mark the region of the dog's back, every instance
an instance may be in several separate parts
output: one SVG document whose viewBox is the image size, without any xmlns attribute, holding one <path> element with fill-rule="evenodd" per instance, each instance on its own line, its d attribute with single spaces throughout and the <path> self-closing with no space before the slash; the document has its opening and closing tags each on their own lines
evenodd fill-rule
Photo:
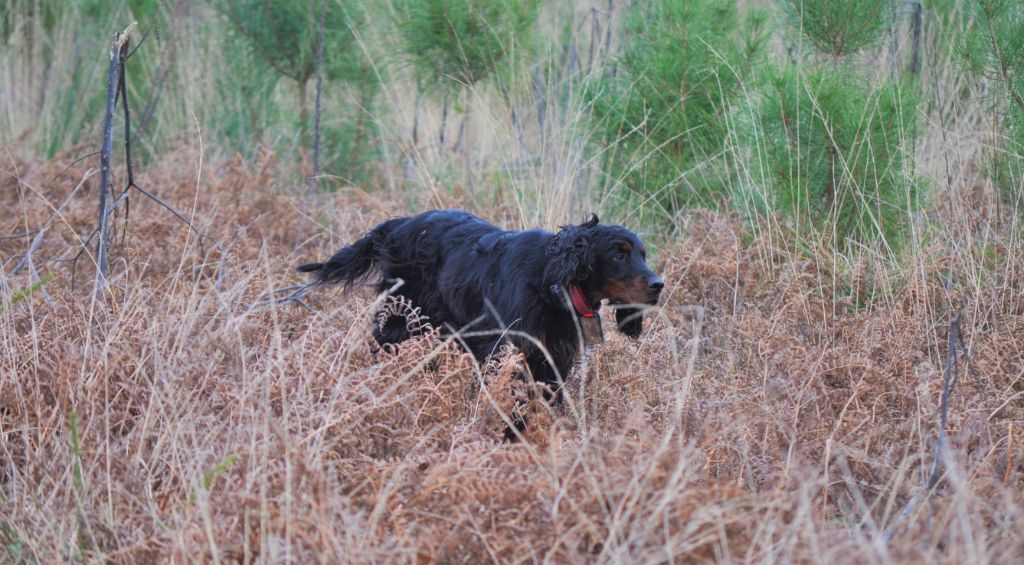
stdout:
<svg viewBox="0 0 1024 565">
<path fill-rule="evenodd" d="M 415 216 L 393 218 L 379 224 L 354 243 L 342 248 L 325 262 L 305 264 L 298 267 L 299 272 L 316 273 L 316 280 L 322 283 L 341 284 L 350 287 L 379 271 L 383 276 L 382 285 L 386 288 L 390 279 L 401 278 L 408 284 L 437 282 L 429 280 L 431 273 L 436 274 L 448 251 L 460 242 L 472 237 L 476 239 L 489 232 L 501 232 L 498 228 L 466 212 L 454 210 L 437 210 L 423 213 Z"/>
</svg>

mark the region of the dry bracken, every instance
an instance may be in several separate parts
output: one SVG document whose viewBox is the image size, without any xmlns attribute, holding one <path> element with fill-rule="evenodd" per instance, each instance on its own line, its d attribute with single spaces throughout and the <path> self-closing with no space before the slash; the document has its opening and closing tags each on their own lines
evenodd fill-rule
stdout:
<svg viewBox="0 0 1024 565">
<path fill-rule="evenodd" d="M 1019 272 L 956 287 L 946 274 L 963 266 L 961 253 L 937 237 L 907 262 L 918 266 L 893 297 L 863 301 L 885 267 L 865 262 L 841 285 L 833 266 L 778 248 L 778 233 L 751 234 L 725 214 L 696 214 L 681 228 L 683 239 L 659 253 L 666 297 L 638 342 L 606 329 L 606 343 L 585 354 L 560 407 L 547 407 L 535 385 L 515 379 L 523 359 L 507 348 L 481 366 L 408 304 L 386 302 L 385 313 L 405 317 L 417 338 L 379 350 L 370 337 L 380 301 L 365 290 L 347 296 L 329 289 L 308 297 L 314 312 L 289 303 L 253 306 L 266 291 L 300 282 L 291 272 L 298 213 L 284 192 L 271 189 L 272 155 L 253 165 L 238 159 L 208 165 L 197 187 L 194 152 L 183 148 L 146 171 L 146 182 L 224 247 L 202 253 L 194 234 L 147 202 L 134 202 L 128 220 L 119 215 L 107 306 L 91 302 L 89 255 L 79 261 L 73 290 L 70 261 L 44 262 L 73 257 L 91 228 L 93 178 L 72 194 L 87 169 L 68 160 L 18 164 L 21 180 L 0 176 L 4 233 L 20 233 L 51 222 L 35 256 L 53 275 L 43 295 L 3 307 L 0 328 L 0 541 L 4 559 L 144 561 L 259 560 L 387 562 L 578 561 L 1014 561 L 1024 556 L 1024 351 Z M 312 212 L 327 228 L 304 244 L 301 253 L 317 257 L 390 214 L 404 212 L 354 191 L 340 191 Z M 945 472 L 936 492 L 924 492 L 934 456 L 949 322 L 958 310 L 964 317 L 962 355 L 950 407 Z M 0 239 L 6 273 L 27 247 L 25 239 Z M 524 442 L 504 443 L 502 430 L 517 415 L 529 419 Z M 30 285 L 29 272 L 5 279 L 6 291 Z M 53 209 L 69 197 L 74 203 L 55 216 Z"/>
</svg>

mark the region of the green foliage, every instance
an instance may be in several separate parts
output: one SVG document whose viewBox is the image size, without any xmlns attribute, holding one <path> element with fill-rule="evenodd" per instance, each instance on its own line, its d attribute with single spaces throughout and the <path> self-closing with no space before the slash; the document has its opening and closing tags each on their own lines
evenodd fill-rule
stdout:
<svg viewBox="0 0 1024 565">
<path fill-rule="evenodd" d="M 1024 5 L 1015 0 L 972 0 L 968 3 L 975 20 L 973 28 L 963 35 L 961 46 L 962 52 L 971 69 L 981 76 L 997 83 L 1006 91 L 1006 95 L 1018 100 L 1024 97 Z M 1017 103 L 1024 108 L 1024 100 Z"/>
<path fill-rule="evenodd" d="M 324 73 L 327 80 L 351 80 L 360 78 L 364 57 L 352 31 L 362 25 L 361 11 L 353 8 L 352 2 L 340 2 L 336 0 L 298 0 L 269 2 L 265 0 L 215 0 L 214 5 L 228 20 L 240 35 L 246 38 L 255 52 L 275 71 L 301 84 L 309 80 L 316 73 L 320 10 L 322 1 L 327 3 L 325 18 Z"/>
<path fill-rule="evenodd" d="M 1000 118 L 1003 140 L 1000 148 L 991 158 L 992 175 L 1007 200 L 1012 203 L 1021 198 L 1024 179 L 1024 4 L 1014 0 L 969 0 L 968 5 L 975 25 L 961 36 L 959 49 L 971 72 L 995 85 L 991 107 Z"/>
<path fill-rule="evenodd" d="M 296 0 L 285 2 L 268 2 L 264 0 L 213 0 L 214 7 L 231 22 L 231 30 L 225 39 L 228 62 L 218 85 L 227 102 L 214 119 L 217 129 L 234 142 L 250 146 L 268 132 L 266 126 L 289 118 L 275 96 L 280 77 L 292 79 L 298 88 L 298 136 L 308 148 L 312 142 L 310 108 L 314 94 L 310 88 L 316 73 L 321 0 Z M 365 12 L 355 1 L 324 0 L 326 4 L 324 23 L 324 80 L 344 82 L 348 88 L 324 87 L 323 156 L 326 170 L 331 174 L 348 179 L 361 178 L 374 147 L 364 136 L 372 132 L 374 122 L 367 117 L 379 90 L 377 69 L 373 67 L 356 36 L 367 20 Z M 281 135 L 281 128 L 275 127 L 275 135 Z"/>
<path fill-rule="evenodd" d="M 354 33 L 363 23 L 362 12 L 349 1 L 327 0 L 298 0 L 269 2 L 265 0 L 212 0 L 214 5 L 230 22 L 238 36 L 244 39 L 255 55 L 261 59 L 272 72 L 294 80 L 298 88 L 300 131 L 309 129 L 308 83 L 315 75 L 318 63 L 319 23 L 321 2 L 325 2 L 323 63 L 325 80 L 357 81 L 375 80 L 375 74 L 366 72 L 369 65 Z M 264 85 L 268 83 L 267 79 L 254 77 L 253 82 Z"/>
<path fill-rule="evenodd" d="M 0 46 L 7 69 L 21 68 L 25 71 L 12 77 L 18 92 L 5 98 L 6 111 L 25 116 L 33 116 L 32 121 L 11 120 L 12 129 L 3 132 L 4 124 L 0 124 L 0 140 L 7 141 L 22 133 L 26 126 L 39 134 L 35 139 L 43 156 L 52 157 L 60 150 L 77 143 L 99 128 L 97 123 L 101 116 L 104 100 L 107 58 L 114 33 L 125 26 L 119 19 L 122 11 L 105 0 L 13 0 L 0 3 Z"/>
<path fill-rule="evenodd" d="M 81 449 L 78 422 L 78 413 L 73 411 L 69 416 L 69 427 L 71 438 L 72 471 L 73 475 L 75 492 L 81 500 L 85 496 L 85 487 L 81 459 Z"/>
<path fill-rule="evenodd" d="M 229 469 L 237 463 L 239 459 L 238 454 L 232 453 L 217 462 L 211 470 L 204 473 L 200 483 L 200 490 L 209 491 L 217 477 Z M 189 504 L 195 504 L 197 497 L 197 493 L 193 492 L 189 498 Z"/>
<path fill-rule="evenodd" d="M 359 185 L 365 181 L 372 168 L 371 164 L 381 158 L 381 148 L 378 142 L 379 138 L 378 120 L 369 113 L 372 102 L 378 91 L 378 82 L 366 81 L 361 83 L 353 102 L 341 104 L 336 113 L 338 117 L 333 119 L 325 119 L 322 128 L 324 151 L 324 170 L 333 176 L 338 177 L 344 184 Z"/>
<path fill-rule="evenodd" d="M 238 461 L 238 455 L 233 453 L 227 456 L 220 461 L 208 472 L 204 474 L 202 482 L 202 488 L 209 489 L 212 485 L 215 478 L 232 466 Z"/>
<path fill-rule="evenodd" d="M 198 108 L 203 114 L 203 122 L 210 124 L 216 138 L 245 155 L 250 155 L 262 140 L 267 126 L 281 121 L 281 112 L 274 100 L 274 93 L 281 76 L 272 71 L 267 63 L 252 50 L 247 41 L 231 29 L 225 33 L 222 49 L 225 57 L 224 64 L 213 77 L 220 100 L 218 104 Z"/>
<path fill-rule="evenodd" d="M 834 228 L 837 242 L 884 240 L 894 247 L 899 243 L 909 210 L 916 209 L 916 182 L 905 173 L 909 159 L 904 144 L 916 136 L 918 95 L 912 86 L 892 81 L 873 86 L 851 74 L 824 68 L 805 75 L 793 66 L 766 72 L 766 90 L 760 113 L 759 135 L 763 145 L 763 168 L 768 174 L 775 207 L 801 224 L 821 230 Z"/>
<path fill-rule="evenodd" d="M 403 50 L 410 59 L 421 84 L 442 89 L 455 89 L 474 84 L 499 71 L 512 60 L 514 52 L 531 46 L 531 30 L 538 14 L 541 0 L 509 0 L 497 1 L 475 0 L 400 0 L 396 3 L 397 23 L 403 42 Z"/>
<path fill-rule="evenodd" d="M 159 16 L 159 12 L 162 3 L 161 0 L 127 0 L 127 4 L 133 17 L 144 30 L 149 24 L 155 16 Z"/>
<path fill-rule="evenodd" d="M 35 20 L 47 34 L 52 33 L 64 17 L 72 13 L 78 21 L 85 23 L 94 23 L 102 19 L 109 11 L 109 3 L 104 0 L 6 0 L 0 4 L 0 40 L 7 42 L 15 28 L 20 22 Z"/>
<path fill-rule="evenodd" d="M 692 204 L 714 205 L 730 184 L 724 165 L 724 148 L 730 132 L 729 112 L 765 42 L 763 13 L 751 12 L 742 20 L 734 3 L 715 0 L 654 0 L 636 4 L 625 17 L 627 40 L 613 70 L 589 85 L 585 96 L 592 102 L 599 135 L 608 146 L 604 172 L 625 189 L 627 199 L 658 207 L 667 215 Z"/>
<path fill-rule="evenodd" d="M 892 251 L 901 245 L 909 215 L 918 208 L 918 181 L 913 172 L 912 147 L 919 133 L 917 109 L 921 99 L 916 85 L 898 80 L 865 76 L 848 60 L 851 55 L 877 47 L 885 32 L 894 24 L 895 4 L 892 0 L 858 0 L 834 1 L 782 0 L 792 30 L 801 32 L 818 56 L 793 64 L 768 68 L 761 80 L 761 97 L 752 139 L 763 180 L 768 207 L 791 220 L 796 228 L 827 234 L 841 249 L 848 249 L 851 243 L 881 242 Z"/>
<path fill-rule="evenodd" d="M 893 24 L 896 3 L 892 0 L 784 0 L 793 28 L 800 31 L 819 52 L 836 57 L 847 55 L 875 46 L 878 40 Z"/>
<path fill-rule="evenodd" d="M 1002 140 L 1002 152 L 997 152 L 991 157 L 992 177 L 1006 202 L 1017 209 L 1019 213 L 1024 214 L 1024 167 L 1024 110 L 1012 106 L 1006 113 L 1006 117 L 1003 121 L 1004 133 Z"/>
<path fill-rule="evenodd" d="M 52 273 L 47 273 L 36 282 L 27 287 L 16 290 L 10 294 L 11 295 L 0 302 L 0 313 L 4 312 L 8 308 L 15 305 L 31 296 L 39 290 L 52 279 Z"/>
</svg>

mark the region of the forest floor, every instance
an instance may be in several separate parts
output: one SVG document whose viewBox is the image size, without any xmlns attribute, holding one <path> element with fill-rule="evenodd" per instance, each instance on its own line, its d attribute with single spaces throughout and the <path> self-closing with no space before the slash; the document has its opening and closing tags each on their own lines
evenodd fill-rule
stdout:
<svg viewBox="0 0 1024 565">
<path fill-rule="evenodd" d="M 695 211 L 653 262 L 668 286 L 640 341 L 611 331 L 568 380 L 567 402 L 553 409 L 533 401 L 525 442 L 504 443 L 502 418 L 528 391 L 513 378 L 519 359 L 507 349 L 482 366 L 434 331 L 388 351 L 375 351 L 369 334 L 379 300 L 366 289 L 349 294 L 327 289 L 309 298 L 311 310 L 292 304 L 258 305 L 266 291 L 300 283 L 293 266 L 323 257 L 382 219 L 406 212 L 383 196 L 342 189 L 311 206 L 301 241 L 299 199 L 273 187 L 274 156 L 197 165 L 196 151 L 184 148 L 149 166 L 139 180 L 192 220 L 202 239 L 159 206 L 133 193 L 128 219 L 118 213 L 105 302 L 94 300 L 92 251 L 71 262 L 95 223 L 98 174 L 70 158 L 12 164 L 0 179 L 3 297 L 35 281 L 28 266 L 11 275 L 41 228 L 47 228 L 31 255 L 46 284 L 23 300 L 4 299 L 0 320 L 0 561 L 268 560 L 409 562 L 550 561 L 1010 562 L 1024 559 L 1024 317 L 1019 266 L 960 285 L 948 283 L 961 251 L 940 236 L 908 254 L 898 291 L 880 300 L 870 294 L 891 271 L 866 262 L 846 279 L 812 255 L 795 255 L 776 233 L 754 234 L 736 217 Z M 952 321 L 961 314 L 943 451 L 937 454 Z M 934 488 L 927 488 L 938 455 L 940 476 Z"/>
</svg>

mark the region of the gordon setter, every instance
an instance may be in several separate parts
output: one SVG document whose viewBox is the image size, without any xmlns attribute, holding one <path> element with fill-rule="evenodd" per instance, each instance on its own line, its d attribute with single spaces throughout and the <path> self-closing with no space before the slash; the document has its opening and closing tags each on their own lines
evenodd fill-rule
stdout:
<svg viewBox="0 0 1024 565">
<path fill-rule="evenodd" d="M 392 294 L 404 296 L 436 325 L 460 333 L 461 341 L 481 362 L 504 342 L 513 343 L 524 355 L 533 378 L 550 385 L 560 399 L 560 387 L 576 360 L 581 346 L 580 318 L 596 318 L 603 299 L 614 305 L 618 330 L 635 339 L 642 331 L 642 309 L 657 302 L 664 283 L 646 264 L 646 248 L 636 234 L 620 226 L 600 225 L 596 215 L 581 225 L 565 226 L 556 234 L 544 230 L 504 231 L 465 211 L 445 210 L 386 220 L 324 262 L 301 265 L 298 271 L 315 274 L 318 284 L 343 284 L 348 288 L 379 274 L 374 286 L 380 293 L 399 285 Z M 380 344 L 402 342 L 410 337 L 404 318 L 393 316 L 373 334 Z"/>
</svg>

